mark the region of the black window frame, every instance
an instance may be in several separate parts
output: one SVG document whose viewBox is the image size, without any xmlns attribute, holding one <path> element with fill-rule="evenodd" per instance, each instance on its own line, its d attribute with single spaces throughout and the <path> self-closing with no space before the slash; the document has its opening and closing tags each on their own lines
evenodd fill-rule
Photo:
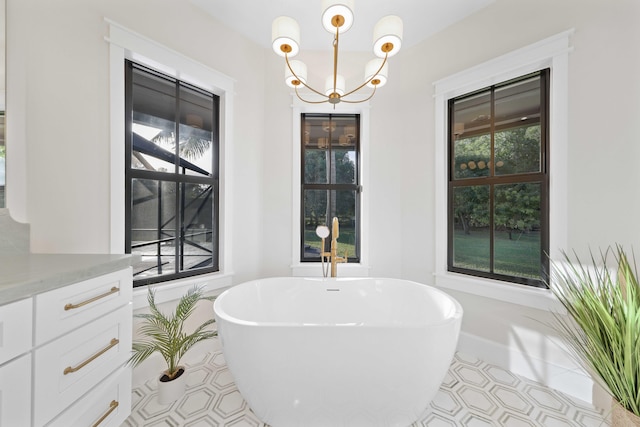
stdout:
<svg viewBox="0 0 640 427">
<path fill-rule="evenodd" d="M 549 116 L 550 90 L 550 69 L 547 68 L 477 90 L 448 100 L 448 119 L 447 178 L 448 182 L 447 197 L 447 270 L 451 272 L 542 288 L 548 288 L 549 270 L 549 199 Z M 540 238 L 541 242 L 540 265 L 540 279 L 507 275 L 494 272 L 494 232 L 490 233 L 490 268 L 489 272 L 454 266 L 454 188 L 459 187 L 464 187 L 476 185 L 484 185 L 489 186 L 490 219 L 489 226 L 490 230 L 495 230 L 494 211 L 495 200 L 494 195 L 494 187 L 498 185 L 528 183 L 540 183 Z M 540 168 L 539 172 L 518 173 L 503 175 L 495 175 L 492 167 L 488 176 L 459 179 L 455 179 L 454 173 L 455 169 L 454 146 L 456 135 L 453 107 L 456 101 L 489 91 L 491 95 L 490 133 L 491 145 L 491 163 L 494 164 L 494 138 L 496 131 L 506 129 L 497 127 L 494 121 L 495 100 L 494 96 L 496 89 L 537 76 L 540 76 Z"/>
<path fill-rule="evenodd" d="M 212 227 L 211 233 L 212 247 L 211 265 L 183 271 L 184 251 L 178 250 L 175 254 L 174 273 L 136 279 L 134 274 L 133 286 L 137 287 L 190 277 L 218 272 L 220 259 L 220 151 L 220 97 L 208 91 L 129 60 L 125 60 L 125 172 L 125 253 L 131 253 L 136 248 L 132 248 L 132 182 L 136 179 L 146 179 L 175 184 L 175 203 L 176 209 L 175 216 L 176 224 L 175 235 L 172 239 L 176 248 L 181 248 L 185 243 L 185 225 L 181 210 L 185 210 L 183 187 L 187 184 L 199 184 L 210 185 L 212 193 L 211 201 Z M 212 170 L 208 176 L 192 175 L 180 172 L 181 167 L 179 162 L 175 162 L 174 172 L 148 170 L 132 168 L 133 136 L 133 76 L 134 68 L 175 85 L 175 117 L 181 117 L 179 92 L 181 87 L 212 97 L 213 104 L 212 117 Z M 180 159 L 179 144 L 175 144 L 175 158 Z M 176 126 L 176 140 L 179 140 L 180 126 Z"/>
<path fill-rule="evenodd" d="M 338 114 L 328 113 L 301 113 L 300 158 L 300 245 L 299 259 L 301 263 L 314 262 L 321 262 L 320 256 L 305 256 L 305 190 L 343 191 L 354 191 L 356 197 L 355 202 L 355 254 L 348 256 L 348 263 L 359 263 L 361 258 L 361 229 L 362 225 L 361 210 L 361 193 L 362 189 L 361 180 L 361 151 L 360 134 L 361 118 L 359 113 L 342 113 Z M 353 118 L 356 124 L 355 135 L 355 182 L 350 184 L 344 183 L 305 183 L 305 123 L 307 118 L 330 121 L 336 118 L 342 119 Z M 332 209 L 328 199 L 327 217 L 325 218 L 326 224 L 331 231 L 331 222 L 330 213 Z M 331 153 L 335 140 L 329 131 L 328 151 Z M 330 251 L 331 235 L 325 239 L 324 251 Z"/>
</svg>

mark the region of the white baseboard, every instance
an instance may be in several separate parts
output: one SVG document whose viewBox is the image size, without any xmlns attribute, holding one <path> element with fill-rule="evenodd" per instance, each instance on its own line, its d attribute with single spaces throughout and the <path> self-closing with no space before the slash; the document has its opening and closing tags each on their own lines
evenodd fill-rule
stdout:
<svg viewBox="0 0 640 427">
<path fill-rule="evenodd" d="M 500 343 L 485 339 L 469 333 L 461 332 L 457 348 L 460 352 L 474 356 L 486 362 L 537 382 L 600 408 L 610 408 L 610 398 L 598 384 L 578 365 L 570 366 L 561 366 L 525 353 Z"/>
</svg>

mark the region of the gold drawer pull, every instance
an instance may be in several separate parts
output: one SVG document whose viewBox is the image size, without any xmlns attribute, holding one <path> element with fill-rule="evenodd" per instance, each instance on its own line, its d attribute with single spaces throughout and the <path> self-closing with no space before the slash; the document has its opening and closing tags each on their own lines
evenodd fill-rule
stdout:
<svg viewBox="0 0 640 427">
<path fill-rule="evenodd" d="M 108 296 L 119 291 L 119 288 L 114 286 L 109 291 L 105 293 L 92 298 L 77 304 L 73 304 L 69 303 L 64 306 L 64 310 L 67 311 L 69 310 L 78 308 L 96 301 L 100 299 Z"/>
<path fill-rule="evenodd" d="M 69 366 L 64 369 L 63 374 L 66 375 L 75 372 L 79 370 L 100 356 L 119 343 L 119 340 L 115 338 L 112 338 L 109 345 L 80 364 L 78 366 L 74 367 Z"/>
<path fill-rule="evenodd" d="M 102 415 L 102 416 L 96 423 L 92 425 L 92 427 L 96 427 L 100 425 L 118 406 L 119 402 L 115 400 L 112 400 L 106 413 Z"/>
</svg>

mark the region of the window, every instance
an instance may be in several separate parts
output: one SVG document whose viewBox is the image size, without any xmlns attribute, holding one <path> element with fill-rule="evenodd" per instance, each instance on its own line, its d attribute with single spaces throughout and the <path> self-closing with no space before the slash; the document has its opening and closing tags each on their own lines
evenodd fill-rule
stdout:
<svg viewBox="0 0 640 427">
<path fill-rule="evenodd" d="M 339 218 L 340 234 L 338 240 L 338 253 L 342 256 L 347 255 L 349 262 L 360 262 L 360 185 L 359 152 L 360 116 L 356 114 L 301 114 L 301 237 L 300 260 L 304 262 L 319 262 L 321 250 L 329 251 L 330 237 L 325 240 L 326 247 L 321 249 L 321 241 L 315 231 L 317 226 L 324 225 L 330 226 L 333 217 Z"/>
<path fill-rule="evenodd" d="M 448 271 L 542 287 L 548 271 L 549 233 L 548 123 L 549 73 L 548 69 L 453 98 L 449 100 L 448 225 Z"/>
<path fill-rule="evenodd" d="M 134 266 L 134 287 L 193 275 L 218 271 L 219 205 L 219 96 L 133 63 L 125 61 L 125 150 L 126 162 L 125 197 L 126 201 L 125 224 L 125 248 L 127 253 L 136 252 L 141 254 L 141 262 Z"/>
</svg>

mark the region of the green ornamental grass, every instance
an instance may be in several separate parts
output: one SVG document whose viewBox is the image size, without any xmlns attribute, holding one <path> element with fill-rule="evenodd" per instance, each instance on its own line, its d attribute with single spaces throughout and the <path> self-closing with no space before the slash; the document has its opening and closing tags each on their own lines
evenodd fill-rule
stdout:
<svg viewBox="0 0 640 427">
<path fill-rule="evenodd" d="M 600 255 L 599 264 L 591 253 L 591 262 L 588 266 L 582 263 L 574 253 L 575 261 L 564 252 L 564 263 L 554 263 L 553 278 L 550 288 L 566 309 L 569 316 L 556 314 L 556 328 L 566 340 L 574 354 L 589 368 L 598 375 L 601 382 L 609 391 L 613 398 L 625 408 L 636 415 L 640 415 L 640 292 L 634 255 L 630 259 L 620 245 L 616 245 L 615 249 L 610 248 Z M 613 256 L 614 267 L 607 267 Z"/>
</svg>

